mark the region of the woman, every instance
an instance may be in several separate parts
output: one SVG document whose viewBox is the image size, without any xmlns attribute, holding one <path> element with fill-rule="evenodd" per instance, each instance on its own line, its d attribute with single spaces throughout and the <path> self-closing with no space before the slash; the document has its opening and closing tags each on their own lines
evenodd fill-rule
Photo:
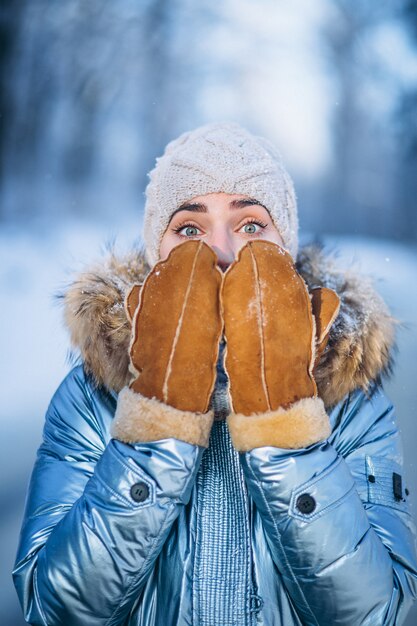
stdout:
<svg viewBox="0 0 417 626">
<path fill-rule="evenodd" d="M 365 280 L 336 270 L 320 249 L 307 248 L 298 253 L 296 200 L 292 184 L 278 154 L 269 143 L 232 124 L 213 124 L 185 134 L 170 144 L 152 172 L 146 195 L 144 235 L 147 257 L 137 252 L 121 260 L 112 255 L 107 264 L 81 275 L 65 295 L 65 313 L 72 340 L 84 360 L 62 382 L 48 409 L 44 434 L 31 481 L 14 574 L 15 583 L 27 622 L 46 625 L 180 625 L 402 624 L 416 592 L 417 567 L 412 523 L 404 485 L 400 442 L 393 408 L 383 392 L 379 378 L 388 370 L 394 327 L 383 302 Z"/>
</svg>

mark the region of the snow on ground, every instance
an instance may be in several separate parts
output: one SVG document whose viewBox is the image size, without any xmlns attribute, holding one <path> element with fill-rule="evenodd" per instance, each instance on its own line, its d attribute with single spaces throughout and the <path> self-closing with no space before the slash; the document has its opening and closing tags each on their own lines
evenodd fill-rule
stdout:
<svg viewBox="0 0 417 626">
<path fill-rule="evenodd" d="M 78 270 L 100 258 L 104 242 L 116 238 L 116 246 L 121 252 L 137 239 L 141 227 L 136 219 L 126 217 L 122 223 L 118 216 L 119 232 L 107 224 L 68 222 L 55 231 L 40 228 L 33 234 L 11 231 L 0 233 L 0 309 L 3 315 L 0 330 L 2 348 L 0 438 L 1 479 L 0 486 L 0 551 L 2 568 L 0 572 L 0 623 L 9 626 L 24 625 L 10 575 L 15 554 L 28 479 L 41 438 L 44 414 L 51 396 L 70 367 L 67 361 L 68 339 L 62 323 L 62 311 L 52 296 L 71 279 L 69 269 Z M 414 286 L 417 273 L 417 249 L 392 242 L 350 237 L 346 238 L 327 238 L 328 243 L 339 250 L 340 266 L 353 262 L 362 273 L 371 274 L 377 279 L 376 286 L 387 301 L 393 313 L 406 326 L 399 332 L 399 352 L 394 377 L 385 387 L 397 408 L 401 430 L 403 434 L 408 482 L 416 512 L 417 479 L 414 452 L 417 430 L 417 386 L 415 382 L 415 356 L 417 352 L 417 291 Z M 417 620 L 414 612 L 410 619 Z"/>
</svg>

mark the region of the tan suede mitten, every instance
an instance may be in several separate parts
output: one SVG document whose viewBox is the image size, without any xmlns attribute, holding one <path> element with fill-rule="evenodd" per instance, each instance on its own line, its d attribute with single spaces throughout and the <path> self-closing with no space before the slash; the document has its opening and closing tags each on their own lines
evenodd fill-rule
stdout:
<svg viewBox="0 0 417 626">
<path fill-rule="evenodd" d="M 213 419 L 213 412 L 207 410 L 216 378 L 216 365 L 222 328 L 219 295 L 222 275 L 217 266 L 217 258 L 212 249 L 203 242 L 194 240 L 186 242 L 174 248 L 166 260 L 158 262 L 148 275 L 142 286 L 134 286 L 127 295 L 125 302 L 127 314 L 132 323 L 132 338 L 130 348 L 131 371 L 134 377 L 130 385 L 120 392 L 112 433 L 115 438 L 128 442 L 151 441 L 172 436 L 196 445 L 207 446 Z"/>
<path fill-rule="evenodd" d="M 274 243 L 257 240 L 249 243 L 239 251 L 238 258 L 228 269 L 224 277 L 221 296 L 222 300 L 226 346 L 225 366 L 229 377 L 231 400 L 234 413 L 227 418 L 234 446 L 240 451 L 267 445 L 285 448 L 301 448 L 321 440 L 330 435 L 330 424 L 322 401 L 318 396 L 313 371 L 319 352 L 324 349 L 330 327 L 337 315 L 339 308 L 339 297 L 330 289 L 315 290 L 311 298 L 304 280 L 296 271 L 291 255 Z"/>
</svg>

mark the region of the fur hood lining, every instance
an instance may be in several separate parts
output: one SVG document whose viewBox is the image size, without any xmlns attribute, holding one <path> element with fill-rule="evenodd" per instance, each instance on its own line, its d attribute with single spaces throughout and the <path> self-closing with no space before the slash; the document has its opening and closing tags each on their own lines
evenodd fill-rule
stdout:
<svg viewBox="0 0 417 626">
<path fill-rule="evenodd" d="M 316 287 L 326 287 L 334 290 L 340 298 L 340 312 L 330 331 L 328 342 L 314 373 L 319 395 L 327 408 L 335 405 L 348 393 L 358 389 L 367 390 L 372 383 L 391 370 L 395 322 L 382 299 L 373 288 L 371 281 L 348 270 L 344 271 L 337 268 L 335 260 L 319 246 L 307 246 L 302 249 L 297 259 L 297 270 L 305 280 L 310 291 Z M 118 392 L 130 382 L 128 346 L 130 342 L 131 323 L 125 308 L 125 296 L 134 284 L 141 284 L 150 270 L 142 250 L 135 250 L 121 258 L 112 251 L 104 262 L 79 275 L 74 281 L 59 297 L 63 301 L 65 322 L 69 330 L 72 346 L 82 358 L 87 373 L 91 375 L 96 385 L 104 385 L 107 389 Z"/>
</svg>

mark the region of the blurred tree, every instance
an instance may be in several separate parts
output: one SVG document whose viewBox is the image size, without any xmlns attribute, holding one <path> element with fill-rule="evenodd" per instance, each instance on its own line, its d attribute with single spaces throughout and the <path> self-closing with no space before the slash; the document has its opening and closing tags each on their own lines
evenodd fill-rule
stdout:
<svg viewBox="0 0 417 626">
<path fill-rule="evenodd" d="M 181 104 L 180 98 L 176 97 L 177 75 L 181 60 L 176 53 L 175 44 L 176 13 L 180 8 L 178 2 L 167 2 L 163 0 L 156 0 L 148 4 L 148 10 L 144 13 L 140 31 L 142 59 L 142 68 L 139 98 L 141 116 L 140 131 L 140 139 L 142 147 L 142 157 L 138 174 L 139 187 L 143 188 L 146 183 L 146 174 L 153 165 L 154 158 L 162 152 L 164 146 L 171 137 L 171 133 L 178 127 Z"/>
<path fill-rule="evenodd" d="M 400 203 L 404 208 L 404 219 L 402 223 L 402 233 L 405 238 L 417 239 L 417 82 L 405 84 L 401 94 L 399 105 L 396 111 L 400 150 L 401 168 L 401 185 L 399 191 Z M 417 53 L 417 0 L 405 0 L 402 14 L 405 26 L 408 31 L 411 43 Z"/>
<path fill-rule="evenodd" d="M 336 88 L 333 119 L 333 138 L 334 156 L 333 165 L 325 182 L 325 204 L 328 217 L 327 227 L 332 232 L 360 232 L 365 234 L 389 235 L 394 223 L 394 214 L 395 182 L 393 174 L 394 152 L 391 137 L 385 132 L 388 127 L 388 119 L 375 107 L 371 95 L 377 81 L 383 82 L 387 69 L 378 61 L 378 52 L 373 45 L 373 36 L 382 23 L 393 19 L 395 8 L 388 2 L 375 3 L 367 1 L 352 3 L 347 0 L 335 0 L 332 8 L 333 14 L 324 33 L 324 38 L 330 70 L 334 76 Z"/>
<path fill-rule="evenodd" d="M 24 2 L 16 2 L 13 0 L 3 0 L 0 6 L 0 190 L 4 176 L 4 174 L 8 135 L 13 113 L 13 102 L 11 98 L 11 93 L 10 84 L 12 80 L 12 61 L 16 51 L 17 44 L 19 37 L 19 26 L 21 18 L 21 14 L 24 7 Z M 1 205 L 0 207 L 0 218 L 1 216 Z"/>
<path fill-rule="evenodd" d="M 51 4 L 48 0 L 38 0 L 31 4 L 19 3 L 20 13 L 10 1 L 8 17 L 3 29 L 10 40 L 17 39 L 17 45 L 8 44 L 0 61 L 0 74 L 5 84 L 3 100 L 9 104 L 7 149 L 3 146 L 4 176 L 8 183 L 7 193 L 3 195 L 2 206 L 7 208 L 9 220 L 52 211 L 58 216 L 66 210 L 85 214 L 86 204 L 100 212 L 111 211 L 125 195 L 131 194 L 131 205 L 137 209 L 146 180 L 146 174 L 168 141 L 195 123 L 197 96 L 202 70 L 199 64 L 198 42 L 204 31 L 205 9 L 194 8 L 191 0 L 144 0 L 140 3 L 126 2 L 116 4 L 93 0 L 87 3 L 77 0 Z M 8 72 L 4 71 L 7 60 Z"/>
</svg>

